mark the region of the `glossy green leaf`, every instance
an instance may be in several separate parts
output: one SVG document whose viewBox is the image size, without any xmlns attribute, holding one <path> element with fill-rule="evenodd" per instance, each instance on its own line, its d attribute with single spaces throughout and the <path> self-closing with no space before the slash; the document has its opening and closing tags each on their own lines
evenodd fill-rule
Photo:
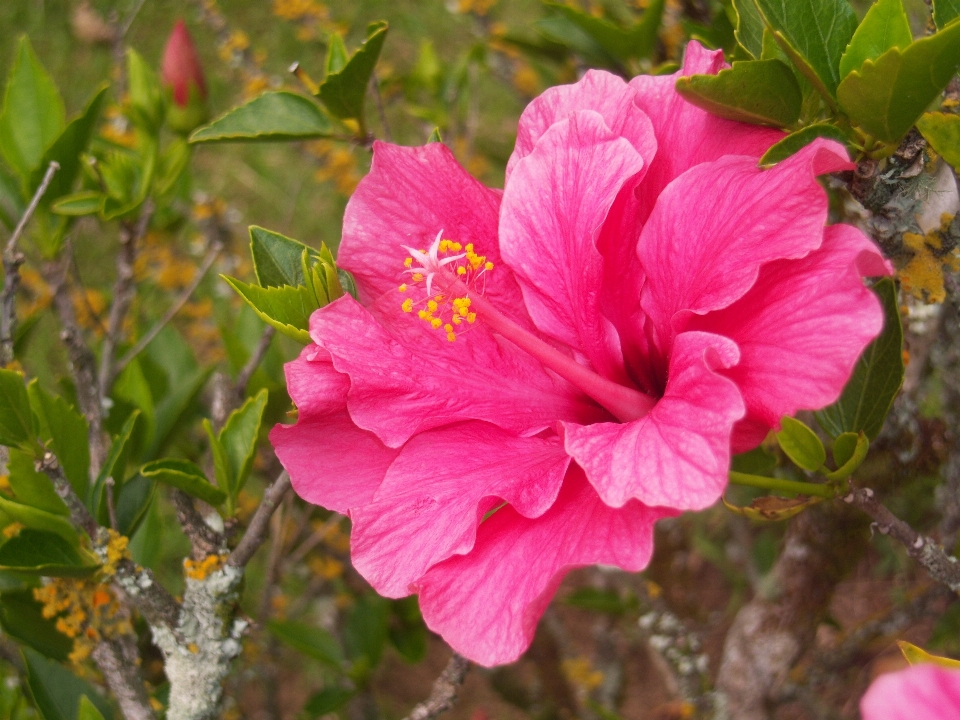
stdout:
<svg viewBox="0 0 960 720">
<path fill-rule="evenodd" d="M 281 286 L 294 286 L 305 285 L 302 267 L 302 254 L 305 248 L 311 257 L 320 257 L 319 252 L 296 240 L 258 226 L 251 226 L 249 230 L 251 239 L 251 253 L 258 282 L 262 287 Z"/>
<path fill-rule="evenodd" d="M 943 90 L 960 66 L 960 21 L 930 36 L 919 39 L 903 50 L 896 48 L 889 50 L 874 61 L 867 60 L 859 70 L 851 72 L 840 85 L 837 95 L 840 106 L 857 125 L 881 141 L 893 143 L 899 141 Z"/>
<path fill-rule="evenodd" d="M 156 494 L 157 482 L 152 478 L 148 478 L 138 474 L 126 481 L 119 491 L 116 504 L 117 529 L 120 534 L 130 537 L 135 533 L 146 516 Z M 101 523 L 106 522 L 109 518 L 102 518 Z"/>
<path fill-rule="evenodd" d="M 99 569 L 100 563 L 96 557 L 68 542 L 58 534 L 29 528 L 25 528 L 0 546 L 0 570 L 52 577 L 67 577 L 78 578 L 89 577 Z"/>
<path fill-rule="evenodd" d="M 64 472 L 74 489 L 81 498 L 87 497 L 89 486 L 90 453 L 89 446 L 89 427 L 86 419 L 65 400 L 59 396 L 53 396 L 42 389 L 36 379 L 27 386 L 31 406 L 38 420 L 41 437 L 45 440 L 49 439 L 51 448 L 56 455 Z"/>
<path fill-rule="evenodd" d="M 243 105 L 232 109 L 209 124 L 196 130 L 189 138 L 190 143 L 270 141 L 285 141 L 328 137 L 334 131 L 331 121 L 317 105 L 307 97 L 286 91 L 265 92 Z"/>
<path fill-rule="evenodd" d="M 870 8 L 854 34 L 839 63 L 839 74 L 842 79 L 852 71 L 859 69 L 867 59 L 874 60 L 893 47 L 903 49 L 912 43 L 913 39 L 909 21 L 903 8 L 902 0 L 878 0 Z"/>
<path fill-rule="evenodd" d="M 836 403 L 816 413 L 817 421 L 834 438 L 846 432 L 858 433 L 862 430 L 872 442 L 878 434 L 904 378 L 903 345 L 903 333 L 897 299 L 896 287 L 890 278 L 879 280 L 873 289 L 883 303 L 885 318 L 884 328 L 880 336 L 867 347 L 858 362 L 850 379 Z"/>
<path fill-rule="evenodd" d="M 207 435 L 213 460 L 215 477 L 218 486 L 227 496 L 227 512 L 232 516 L 234 509 L 233 497 L 230 492 L 231 484 L 231 477 L 230 462 L 225 449 L 217 436 L 209 419 L 203 419 L 203 426 Z"/>
<path fill-rule="evenodd" d="M 327 74 L 337 73 L 345 67 L 349 59 L 349 55 L 342 36 L 338 33 L 332 33 L 329 37 L 327 53 L 325 63 L 325 70 Z"/>
<path fill-rule="evenodd" d="M 48 150 L 44 154 L 40 164 L 33 172 L 29 186 L 30 196 L 39 188 L 50 162 L 55 161 L 61 167 L 54 175 L 42 200 L 48 203 L 71 192 L 81 167 L 81 154 L 86 151 L 93 136 L 108 94 L 108 86 L 104 85 L 97 92 L 90 101 L 82 114 L 70 122 Z"/>
<path fill-rule="evenodd" d="M 736 38 L 742 47 L 756 59 L 760 59 L 762 51 L 762 40 L 764 28 L 764 22 L 754 0 L 733 0 L 732 4 L 736 12 L 737 20 L 735 31 Z"/>
<path fill-rule="evenodd" d="M 356 695 L 356 690 L 337 686 L 329 686 L 311 696 L 304 707 L 303 712 L 307 718 L 317 718 L 337 711 Z"/>
<path fill-rule="evenodd" d="M 65 111 L 63 101 L 55 84 L 36 56 L 27 37 L 23 36 L 20 41 L 17 57 L 8 77 L 0 120 L 0 150 L 12 168 L 26 181 L 40 165 L 45 151 L 51 146 L 65 128 Z"/>
<path fill-rule="evenodd" d="M 933 10 L 933 17 L 935 24 L 938 29 L 942 29 L 953 20 L 960 16 L 960 0 L 932 0 Z"/>
<path fill-rule="evenodd" d="M 55 618 L 43 618 L 42 605 L 35 600 L 31 589 L 2 592 L 0 596 L 0 623 L 4 632 L 49 658 L 60 661 L 66 661 L 72 649 L 73 641 L 57 630 Z"/>
<path fill-rule="evenodd" d="M 418 599 L 416 594 L 391 602 L 391 614 L 389 628 L 389 639 L 391 643 L 407 662 L 416 663 L 422 660 L 426 656 L 428 637 L 428 633 L 419 608 Z"/>
<path fill-rule="evenodd" d="M 960 116 L 952 114 L 937 112 L 923 114 L 916 124 L 918 129 L 933 149 L 942 156 L 944 160 L 956 169 L 960 171 Z"/>
<path fill-rule="evenodd" d="M 52 203 L 51 209 L 55 214 L 67 216 L 84 216 L 96 214 L 102 211 L 104 205 L 105 197 L 102 193 L 95 191 L 81 191 L 76 193 L 64 196 Z"/>
<path fill-rule="evenodd" d="M 767 25 L 807 64 L 831 96 L 835 95 L 840 81 L 839 66 L 840 60 L 852 38 L 857 27 L 857 17 L 846 0 L 756 0 L 757 5 Z"/>
<path fill-rule="evenodd" d="M 305 286 L 262 287 L 248 284 L 227 276 L 221 276 L 253 309 L 259 317 L 285 335 L 306 345 L 311 342 L 308 329 L 310 316 L 319 306 L 313 293 Z"/>
<path fill-rule="evenodd" d="M 628 28 L 621 27 L 605 19 L 594 16 L 571 6 L 558 3 L 545 4 L 584 32 L 607 54 L 622 65 L 630 60 L 648 57 L 656 47 L 657 33 L 665 4 L 664 0 L 656 0 L 651 2 L 640 21 Z"/>
<path fill-rule="evenodd" d="M 344 119 L 351 118 L 362 121 L 365 96 L 372 75 L 384 43 L 388 29 L 387 22 L 376 22 L 369 26 L 366 40 L 343 68 L 334 73 L 328 74 L 320 86 L 318 96 L 333 116 Z"/>
<path fill-rule="evenodd" d="M 934 655 L 917 646 L 905 641 L 898 641 L 898 645 L 904 657 L 911 666 L 925 663 L 929 663 L 954 670 L 960 669 L 960 661 L 946 657 Z"/>
<path fill-rule="evenodd" d="M 676 90 L 688 101 L 716 115 L 738 121 L 781 127 L 795 123 L 800 113 L 802 98 L 800 90 L 792 71 L 779 60 L 734 61 L 732 68 L 722 70 L 716 75 L 697 75 L 681 77 L 676 81 Z"/>
<path fill-rule="evenodd" d="M 826 452 L 822 443 L 813 430 L 802 422 L 786 415 L 781 421 L 781 429 L 776 435 L 778 443 L 788 457 L 798 466 L 809 471 L 815 471 L 822 467 L 826 459 Z"/>
<path fill-rule="evenodd" d="M 847 143 L 847 136 L 836 126 L 829 123 L 817 123 L 792 133 L 776 143 L 767 150 L 759 161 L 760 166 L 769 167 L 791 156 L 818 138 L 827 138 L 843 143 Z"/>
<path fill-rule="evenodd" d="M 77 544 L 79 540 L 77 532 L 71 522 L 62 515 L 52 513 L 17 502 L 11 500 L 0 494 L 0 510 L 12 519 L 23 524 L 28 528 L 56 533 L 73 544 Z"/>
<path fill-rule="evenodd" d="M 389 602 L 375 594 L 369 593 L 358 598 L 348 614 L 343 631 L 344 646 L 349 659 L 356 661 L 366 658 L 370 667 L 376 666 L 380 659 L 388 637 Z"/>
<path fill-rule="evenodd" d="M 225 502 L 227 495 L 210 483 L 201 469 L 195 464 L 186 460 L 172 459 L 164 459 L 148 463 L 140 469 L 140 476 L 151 478 L 170 486 L 181 490 L 189 495 L 196 497 L 213 506 L 218 506 Z"/>
<path fill-rule="evenodd" d="M 23 653 L 27 674 L 27 684 L 31 695 L 44 720 L 79 720 L 80 698 L 86 695 L 105 719 L 110 720 L 114 717 L 109 705 L 99 693 L 89 683 L 79 678 L 59 663 L 47 659 L 31 649 L 24 649 Z"/>
<path fill-rule="evenodd" d="M 343 670 L 344 655 L 339 642 L 334 636 L 325 630 L 316 626 L 294 621 L 280 620 L 270 620 L 267 624 L 268 628 L 273 635 L 300 653 L 317 660 L 337 670 Z"/>
<path fill-rule="evenodd" d="M 105 720 L 103 715 L 100 711 L 86 695 L 81 696 L 78 708 L 78 720 Z"/>
<path fill-rule="evenodd" d="M 753 475 L 762 476 L 770 476 L 777 465 L 777 460 L 776 456 L 768 452 L 762 447 L 757 447 L 750 451 L 734 455 L 731 459 L 731 470 L 737 472 Z"/>
<path fill-rule="evenodd" d="M 230 473 L 230 488 L 228 492 L 235 500 L 246 481 L 251 469 L 256 449 L 256 445 L 268 396 L 267 390 L 263 389 L 254 396 L 247 399 L 241 407 L 231 413 L 219 434 L 219 439 L 228 460 Z"/>
<path fill-rule="evenodd" d="M 164 112 L 164 101 L 162 88 L 156 73 L 134 49 L 127 48 L 127 66 L 129 99 L 133 120 L 151 134 L 155 133 L 163 122 Z"/>
<path fill-rule="evenodd" d="M 8 231 L 12 231 L 15 227 L 24 210 L 25 204 L 19 180 L 9 171 L 4 164 L 0 162 L 0 223 L 6 225 Z"/>
<path fill-rule="evenodd" d="M 545 46 L 563 48 L 564 52 L 560 58 L 566 57 L 568 50 L 577 53 L 586 64 L 593 67 L 617 68 L 617 62 L 602 49 L 591 36 L 566 18 L 560 15 L 552 15 L 535 21 L 534 27 L 543 38 Z M 530 43 L 522 43 L 518 45 L 525 50 Z M 515 38 L 513 44 L 519 44 Z"/>
<path fill-rule="evenodd" d="M 842 480 L 847 478 L 855 472 L 866 458 L 869 448 L 869 441 L 865 433 L 844 433 L 836 438 L 832 451 L 837 470 L 826 473 L 825 477 L 830 480 Z"/>
<path fill-rule="evenodd" d="M 45 474 L 36 471 L 33 456 L 27 453 L 11 448 L 8 457 L 7 466 L 9 475 L 8 479 L 17 502 L 57 515 L 68 516 L 69 512 L 63 501 L 57 494 L 50 479 Z"/>
<path fill-rule="evenodd" d="M 188 166 L 191 156 L 191 149 L 188 143 L 181 136 L 170 144 L 159 158 L 157 174 L 155 180 L 155 192 L 159 195 L 166 195 L 172 190 Z"/>
<path fill-rule="evenodd" d="M 434 143 L 443 143 L 439 127 L 434 127 L 429 136 L 427 140 L 427 144 Z"/>
<path fill-rule="evenodd" d="M 35 432 L 28 394 L 22 374 L 14 371 L 0 368 L 0 444 L 12 447 L 32 445 L 35 441 Z"/>
<path fill-rule="evenodd" d="M 617 615 L 634 610 L 639 606 L 636 596 L 623 597 L 617 590 L 585 587 L 575 590 L 563 598 L 564 604 L 595 612 Z"/>
</svg>

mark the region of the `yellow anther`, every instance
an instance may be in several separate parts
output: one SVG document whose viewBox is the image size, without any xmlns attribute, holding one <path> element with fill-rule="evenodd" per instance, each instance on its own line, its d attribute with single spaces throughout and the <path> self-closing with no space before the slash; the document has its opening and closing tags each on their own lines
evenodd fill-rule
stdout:
<svg viewBox="0 0 960 720">
<path fill-rule="evenodd" d="M 430 314 L 425 310 L 421 309 L 418 313 L 418 317 L 423 320 L 427 320 L 429 318 Z"/>
<path fill-rule="evenodd" d="M 435 329 L 439 329 L 443 324 L 442 320 L 439 318 L 433 318 L 430 320 L 431 326 Z"/>
<path fill-rule="evenodd" d="M 466 252 L 469 254 L 473 253 L 474 249 L 474 247 L 473 243 L 468 243 L 465 248 Z"/>
<path fill-rule="evenodd" d="M 421 282 L 424 278 L 424 276 L 420 273 L 416 273 L 412 275 L 412 280 L 415 282 Z"/>
<path fill-rule="evenodd" d="M 456 339 L 456 334 L 452 332 L 448 332 L 447 335 L 447 340 L 450 342 L 454 342 Z"/>
<path fill-rule="evenodd" d="M 400 285 L 398 289 L 400 293 L 406 292 L 408 288 L 407 284 L 404 283 Z"/>
<path fill-rule="evenodd" d="M 418 251 L 422 254 L 427 254 L 427 250 L 422 248 Z"/>
<path fill-rule="evenodd" d="M 453 251 L 458 252 L 462 249 L 462 245 L 458 242 L 454 242 L 450 244 Z"/>
<path fill-rule="evenodd" d="M 439 307 L 437 302 L 434 300 L 430 300 L 427 304 L 427 308 L 431 313 L 436 311 Z"/>
<path fill-rule="evenodd" d="M 445 331 L 449 333 L 453 331 L 453 326 L 449 323 L 448 323 L 443 326 Z"/>
<path fill-rule="evenodd" d="M 464 276 L 467 272 L 467 271 L 465 267 L 461 266 L 457 268 L 457 275 Z"/>
<path fill-rule="evenodd" d="M 412 312 L 413 306 L 413 302 L 411 298 L 407 298 L 401 305 L 403 311 L 407 313 Z"/>
<path fill-rule="evenodd" d="M 458 315 L 454 315 L 452 318 L 452 323 L 455 325 L 460 325 L 462 321 L 462 318 Z"/>
<path fill-rule="evenodd" d="M 413 263 L 413 258 L 411 257 L 407 257 L 404 261 L 404 266 L 408 268 L 411 268 Z"/>
<path fill-rule="evenodd" d="M 461 317 L 465 317 L 468 315 L 468 311 L 466 307 L 461 305 L 457 310 L 459 316 Z"/>
<path fill-rule="evenodd" d="M 493 270 L 494 266 L 494 264 L 493 263 L 488 261 L 484 264 L 485 270 L 489 271 Z"/>
<path fill-rule="evenodd" d="M 476 313 L 474 312 L 470 312 L 467 316 L 467 322 L 473 324 L 476 320 Z"/>
</svg>

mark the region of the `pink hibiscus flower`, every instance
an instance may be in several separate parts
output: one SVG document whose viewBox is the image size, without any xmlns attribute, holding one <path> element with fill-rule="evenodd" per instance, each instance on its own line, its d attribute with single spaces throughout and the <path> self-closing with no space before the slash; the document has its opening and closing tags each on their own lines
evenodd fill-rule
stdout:
<svg viewBox="0 0 960 720">
<path fill-rule="evenodd" d="M 953 670 L 924 662 L 897 672 L 883 674 L 875 680 L 861 700 L 860 707 L 863 720 L 960 720 L 960 670 Z"/>
<path fill-rule="evenodd" d="M 882 328 L 882 311 L 861 277 L 889 273 L 883 257 L 858 230 L 844 225 L 825 227 L 828 200 L 815 176 L 852 167 L 841 145 L 820 140 L 771 170 L 759 170 L 756 160 L 782 133 L 716 118 L 683 101 L 673 90 L 676 77 L 637 77 L 628 84 L 610 73 L 591 71 L 577 84 L 549 89 L 525 109 L 502 193 L 472 179 L 440 142 L 416 148 L 376 144 L 371 172 L 360 184 L 346 210 L 339 263 L 356 277 L 361 302 L 345 296 L 311 317 L 312 344 L 287 369 L 288 389 L 300 412 L 297 425 L 275 427 L 270 439 L 303 499 L 351 516 L 354 567 L 387 598 L 418 593 L 425 622 L 459 652 L 486 666 L 513 661 L 529 646 L 538 620 L 568 569 L 598 563 L 639 571 L 649 562 L 656 520 L 715 503 L 726 485 L 731 453 L 755 446 L 783 415 L 835 401 L 862 349 Z M 690 44 L 683 73 L 715 73 L 723 66 L 722 54 Z"/>
</svg>

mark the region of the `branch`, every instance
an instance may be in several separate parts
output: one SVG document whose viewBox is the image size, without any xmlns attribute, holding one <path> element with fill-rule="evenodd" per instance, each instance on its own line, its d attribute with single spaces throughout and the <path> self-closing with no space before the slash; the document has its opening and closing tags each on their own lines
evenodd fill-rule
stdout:
<svg viewBox="0 0 960 720">
<path fill-rule="evenodd" d="M 19 269 L 24 261 L 24 256 L 17 251 L 16 245 L 50 184 L 55 173 L 61 166 L 52 160 L 41 183 L 23 214 L 8 242 L 3 253 L 3 259 L 5 274 L 5 281 L 0 304 L 0 365 L 5 366 L 14 359 L 13 347 L 17 324 L 16 305 L 16 294 L 20 281 Z"/>
<path fill-rule="evenodd" d="M 127 222 L 121 227 L 120 250 L 117 260 L 117 277 L 114 285 L 107 329 L 102 350 L 99 374 L 99 388 L 102 400 L 109 391 L 114 378 L 119 371 L 113 367 L 115 353 L 123 332 L 123 326 L 131 304 L 136 295 L 135 272 L 135 262 L 139 243 L 145 235 L 154 211 L 154 204 L 149 200 L 144 203 L 138 222 L 134 228 Z"/>
<path fill-rule="evenodd" d="M 250 379 L 263 360 L 270 346 L 272 340 L 276 333 L 275 327 L 268 325 L 265 329 L 254 352 L 239 373 L 235 385 L 235 394 L 241 401 L 245 397 L 246 389 Z"/>
<path fill-rule="evenodd" d="M 116 364 L 113 373 L 113 377 L 120 373 L 139 353 L 143 351 L 156 336 L 165 327 L 190 299 L 223 248 L 222 242 L 214 241 L 209 247 L 207 254 L 191 283 L 161 318 Z"/>
<path fill-rule="evenodd" d="M 454 653 L 443 672 L 435 682 L 430 695 L 426 700 L 418 704 L 404 720 L 430 720 L 451 709 L 455 704 L 459 687 L 463 684 L 466 673 L 469 668 L 469 661 L 461 655 Z"/>
<path fill-rule="evenodd" d="M 153 720 L 155 716 L 150 704 L 142 679 L 139 675 L 136 659 L 136 645 L 133 649 L 134 657 L 128 657 L 118 641 L 102 640 L 93 651 L 92 656 L 117 701 L 126 720 Z"/>
<path fill-rule="evenodd" d="M 930 538 L 922 536 L 906 523 L 898 518 L 876 499 L 873 491 L 868 488 L 856 488 L 843 498 L 845 502 L 864 512 L 872 518 L 876 527 L 882 534 L 889 535 L 904 545 L 908 554 L 923 566 L 933 578 L 955 592 L 960 591 L 960 564 L 957 559 L 947 554 L 942 547 Z"/>
<path fill-rule="evenodd" d="M 46 452 L 42 458 L 36 462 L 36 470 L 47 475 L 51 481 L 57 494 L 65 502 L 70 514 L 70 518 L 74 525 L 81 529 L 96 543 L 99 536 L 99 526 L 96 520 L 79 497 L 67 478 L 56 456 L 51 452 Z"/>
<path fill-rule="evenodd" d="M 226 564 L 238 568 L 243 568 L 250 560 L 265 540 L 269 530 L 270 518 L 291 486 L 290 478 L 287 472 L 283 471 L 274 482 L 265 491 L 260 504 L 254 514 L 243 537 L 228 559 Z"/>
<path fill-rule="evenodd" d="M 192 498 L 181 490 L 173 489 L 171 496 L 176 510 L 178 522 L 191 542 L 193 560 L 201 560 L 210 555 L 222 553 L 226 542 L 222 535 L 208 525 L 196 508 Z"/>
</svg>

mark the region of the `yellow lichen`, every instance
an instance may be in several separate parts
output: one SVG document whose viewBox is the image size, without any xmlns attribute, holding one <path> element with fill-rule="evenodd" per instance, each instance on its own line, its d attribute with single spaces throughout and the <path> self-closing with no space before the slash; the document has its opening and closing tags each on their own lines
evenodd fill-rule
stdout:
<svg viewBox="0 0 960 720">
<path fill-rule="evenodd" d="M 196 561 L 189 559 L 184 559 L 184 566 L 187 577 L 196 580 L 204 580 L 211 574 L 221 569 L 228 558 L 226 554 L 213 555 L 209 555 L 202 560 Z"/>
<path fill-rule="evenodd" d="M 957 249 L 945 254 L 940 253 L 942 246 L 941 233 L 954 217 L 948 215 L 943 218 L 943 223 L 940 229 L 936 229 L 924 235 L 908 232 L 903 234 L 904 245 L 913 252 L 912 256 L 899 272 L 902 288 L 916 298 L 925 302 L 940 303 L 945 299 L 944 270 L 955 272 L 960 268 L 960 253 Z"/>
</svg>

